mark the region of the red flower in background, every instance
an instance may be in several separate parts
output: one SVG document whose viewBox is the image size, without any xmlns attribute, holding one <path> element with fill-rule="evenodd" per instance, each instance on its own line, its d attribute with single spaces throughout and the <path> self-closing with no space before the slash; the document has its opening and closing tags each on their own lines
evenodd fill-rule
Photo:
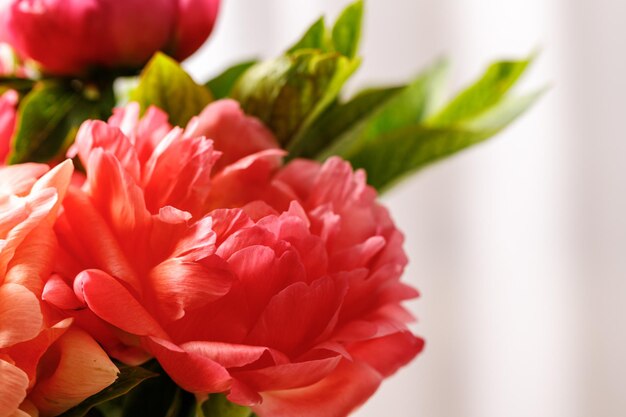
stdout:
<svg viewBox="0 0 626 417">
<path fill-rule="evenodd" d="M 182 388 L 199 394 L 225 392 L 231 401 L 252 407 L 259 416 L 345 416 L 372 395 L 382 380 L 421 352 L 424 343 L 405 327 L 412 317 L 399 303 L 418 294 L 399 280 L 407 260 L 402 249 L 403 238 L 365 180 L 364 171 L 353 172 L 348 163 L 333 157 L 325 163 L 297 160 L 285 166 L 271 134 L 257 120 L 245 116 L 233 101 L 214 102 L 184 130 L 167 125 L 167 115 L 152 107 L 140 121 L 136 104 L 117 111 L 109 122 L 86 122 L 79 132 L 74 150 L 88 171 L 85 186 L 69 190 L 55 229 L 61 247 L 55 276 L 46 283 L 43 299 L 69 314 L 98 340 L 112 356 L 133 365 L 153 356 Z"/>
<path fill-rule="evenodd" d="M 205 41 L 213 29 L 219 6 L 219 0 L 13 0 L 2 18 L 2 38 L 12 45 L 22 58 L 30 58 L 40 63 L 47 72 L 70 75 L 79 74 L 92 68 L 140 68 L 155 52 L 162 50 L 181 60 L 195 52 Z"/>
<path fill-rule="evenodd" d="M 16 108 L 19 98 L 17 92 L 13 90 L 9 90 L 0 96 L 0 163 L 4 163 L 6 160 L 9 153 L 16 122 Z"/>
</svg>

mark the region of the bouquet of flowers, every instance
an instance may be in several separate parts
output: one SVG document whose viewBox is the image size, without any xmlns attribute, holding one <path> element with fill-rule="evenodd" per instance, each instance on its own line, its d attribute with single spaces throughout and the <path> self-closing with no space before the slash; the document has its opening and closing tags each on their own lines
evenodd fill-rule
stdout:
<svg viewBox="0 0 626 417">
<path fill-rule="evenodd" d="M 318 19 L 296 43 L 276 58 L 238 64 L 200 85 L 178 64 L 205 43 L 217 18 L 219 0 L 13 0 L 2 13 L 0 34 L 7 45 L 3 51 L 0 84 L 0 243 L 0 417 L 49 416 L 345 417 L 366 401 L 384 380 L 420 353 L 425 343 L 406 327 L 413 319 L 401 303 L 419 294 L 400 280 L 406 261 L 401 234 L 376 195 L 428 164 L 495 135 L 532 104 L 539 92 L 515 98 L 508 94 L 531 60 L 494 62 L 478 81 L 447 102 L 442 94 L 446 63 L 437 62 L 406 85 L 365 90 L 347 99 L 340 90 L 361 63 L 358 53 L 363 3 L 351 3 L 331 26 Z"/>
</svg>

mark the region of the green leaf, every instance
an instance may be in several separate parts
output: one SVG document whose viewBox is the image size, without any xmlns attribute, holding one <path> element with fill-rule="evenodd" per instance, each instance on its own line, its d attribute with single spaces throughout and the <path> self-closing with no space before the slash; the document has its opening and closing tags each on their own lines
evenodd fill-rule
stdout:
<svg viewBox="0 0 626 417">
<path fill-rule="evenodd" d="M 433 116 L 432 110 L 438 101 L 443 69 L 443 64 L 436 65 L 403 90 L 389 99 L 361 122 L 347 131 L 329 148 L 322 153 L 321 160 L 335 154 L 350 161 L 355 168 L 364 168 L 368 175 L 368 182 L 379 190 L 386 189 L 406 175 L 436 161 L 489 138 L 498 133 L 531 106 L 541 95 L 543 91 L 520 97 L 508 97 L 506 93 L 526 66 L 521 60 L 519 65 L 497 63 L 491 66 L 486 75 Z"/>
<path fill-rule="evenodd" d="M 201 409 L 203 417 L 252 417 L 252 413 L 249 408 L 237 405 L 227 400 L 227 398 L 222 394 L 212 394 L 206 401 L 201 404 Z"/>
<path fill-rule="evenodd" d="M 241 78 L 233 90 L 232 96 L 240 102 L 245 112 L 261 119 L 273 132 L 283 146 L 287 146 L 298 133 L 305 130 L 337 97 L 343 85 L 358 67 L 360 61 L 356 59 L 349 59 L 336 53 L 325 53 L 314 50 L 305 50 L 257 64 L 248 70 Z"/>
<path fill-rule="evenodd" d="M 256 61 L 247 61 L 235 65 L 229 68 L 213 79 L 207 82 L 206 86 L 211 92 L 214 99 L 221 99 L 229 96 L 234 86 L 240 77 L 252 66 L 258 62 Z"/>
<path fill-rule="evenodd" d="M 18 117 L 9 162 L 13 164 L 30 161 L 39 162 L 48 162 L 54 159 L 63 157 L 67 148 L 73 141 L 77 131 L 82 122 L 88 119 L 99 119 L 107 116 L 110 109 L 104 110 L 100 104 L 99 98 L 93 100 L 86 97 L 84 93 L 63 82 L 50 80 L 37 83 L 33 89 L 23 98 L 18 108 Z"/>
<path fill-rule="evenodd" d="M 288 55 L 303 49 L 318 49 L 328 53 L 327 44 L 327 29 L 326 29 L 324 17 L 321 17 L 313 23 L 299 41 L 294 44 L 287 52 Z"/>
<path fill-rule="evenodd" d="M 321 155 L 323 159 L 333 154 L 348 155 L 352 153 L 352 149 L 357 149 L 367 142 L 375 140 L 382 135 L 403 127 L 421 122 L 429 115 L 438 99 L 442 86 L 442 82 L 447 72 L 447 63 L 443 60 L 437 62 L 421 74 L 410 84 L 378 107 L 366 118 L 353 126 L 342 135 L 328 148 Z"/>
<path fill-rule="evenodd" d="M 303 157 L 308 158 L 313 158 L 340 136 L 385 103 L 403 89 L 403 87 L 390 87 L 365 90 L 346 103 L 336 103 L 328 108 L 306 131 L 292 142 L 289 151 L 289 158 Z"/>
<path fill-rule="evenodd" d="M 130 391 L 145 380 L 158 376 L 159 375 L 140 367 L 136 367 L 120 366 L 120 373 L 117 379 L 112 385 L 100 392 L 88 398 L 80 404 L 64 413 L 59 417 L 84 417 L 93 407 L 124 395 Z"/>
<path fill-rule="evenodd" d="M 540 91 L 526 96 L 509 99 L 479 119 L 461 126 L 439 127 L 431 127 L 418 124 L 395 130 L 385 134 L 373 141 L 362 142 L 360 147 L 350 149 L 344 156 L 352 163 L 355 168 L 363 168 L 367 171 L 369 183 L 379 190 L 387 189 L 393 184 L 406 175 L 445 157 L 456 153 L 470 146 L 486 140 L 499 132 L 531 106 L 544 93 Z"/>
<path fill-rule="evenodd" d="M 506 94 L 525 71 L 532 61 L 532 57 L 528 59 L 519 61 L 502 61 L 494 63 L 488 67 L 482 78 L 463 91 L 446 106 L 429 120 L 429 124 L 433 126 L 445 126 L 465 121 L 473 118 L 484 112 L 491 107 L 496 105 Z"/>
<path fill-rule="evenodd" d="M 151 105 L 157 106 L 169 114 L 169 119 L 172 124 L 184 127 L 193 116 L 199 114 L 212 99 L 211 94 L 207 88 L 196 83 L 182 68 L 175 60 L 162 53 L 157 53 L 146 66 L 141 75 L 139 85 L 131 94 L 131 100 L 139 102 L 144 111 Z"/>
<path fill-rule="evenodd" d="M 346 7 L 337 20 L 332 31 L 332 38 L 335 50 L 343 55 L 351 58 L 355 57 L 358 51 L 361 34 L 363 13 L 363 1 L 359 0 Z"/>
</svg>

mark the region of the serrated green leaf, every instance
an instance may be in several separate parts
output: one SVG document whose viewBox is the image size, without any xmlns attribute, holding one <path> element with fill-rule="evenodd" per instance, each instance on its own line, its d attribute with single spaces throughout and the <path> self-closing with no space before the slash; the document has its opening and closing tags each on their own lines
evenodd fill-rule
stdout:
<svg viewBox="0 0 626 417">
<path fill-rule="evenodd" d="M 293 53 L 303 49 L 318 49 L 328 53 L 327 44 L 327 29 L 326 29 L 324 17 L 321 17 L 313 23 L 305 33 L 292 47 L 288 49 L 287 54 Z"/>
<path fill-rule="evenodd" d="M 249 408 L 237 405 L 227 400 L 225 396 L 221 394 L 211 394 L 209 399 L 202 403 L 200 407 L 204 417 L 252 417 L 252 413 Z"/>
<path fill-rule="evenodd" d="M 363 0 L 358 0 L 345 8 L 337 20 L 332 30 L 332 38 L 335 50 L 345 56 L 352 58 L 356 56 L 358 51 L 361 35 L 363 12 Z"/>
<path fill-rule="evenodd" d="M 436 114 L 432 116 L 428 122 L 432 126 L 446 126 L 466 121 L 479 115 L 497 104 L 502 99 L 521 76 L 532 62 L 532 58 L 516 61 L 502 61 L 491 64 L 487 69 L 481 79 L 471 85 L 459 94 L 446 106 Z"/>
<path fill-rule="evenodd" d="M 372 89 L 363 91 L 346 103 L 336 103 L 328 108 L 305 132 L 293 141 L 289 149 L 289 158 L 303 157 L 308 158 L 313 158 L 340 136 L 389 100 L 403 89 L 403 87 L 391 87 Z"/>
<path fill-rule="evenodd" d="M 48 162 L 57 157 L 62 157 L 68 147 L 73 141 L 75 135 L 81 123 L 89 118 L 98 119 L 107 116 L 101 107 L 99 101 L 93 101 L 84 97 L 82 92 L 75 90 L 65 83 L 53 81 L 38 82 L 33 89 L 24 97 L 19 106 L 15 133 L 8 162 L 13 164 L 31 161 L 36 162 Z"/>
<path fill-rule="evenodd" d="M 141 74 L 139 84 L 131 94 L 131 100 L 139 102 L 143 111 L 151 105 L 157 106 L 169 114 L 170 123 L 180 126 L 185 126 L 190 119 L 201 112 L 212 100 L 211 94 L 207 88 L 196 83 L 175 60 L 159 52 L 149 62 Z"/>
<path fill-rule="evenodd" d="M 93 407 L 124 395 L 130 391 L 145 380 L 158 376 L 159 375 L 140 367 L 135 367 L 121 366 L 117 380 L 113 384 L 102 391 L 88 398 L 77 406 L 60 415 L 60 417 L 84 417 Z"/>
<path fill-rule="evenodd" d="M 351 149 L 361 147 L 363 143 L 375 140 L 380 136 L 401 128 L 421 122 L 431 112 L 434 102 L 438 99 L 442 85 L 442 81 L 447 71 L 447 62 L 439 61 L 417 77 L 414 81 L 381 105 L 365 119 L 353 126 L 342 135 L 327 149 L 322 152 L 321 158 L 324 159 L 331 155 L 344 155 L 352 153 Z"/>
<path fill-rule="evenodd" d="M 349 59 L 336 53 L 325 53 L 314 50 L 305 50 L 257 64 L 248 70 L 233 89 L 232 96 L 240 102 L 245 112 L 262 120 L 274 133 L 282 145 L 286 147 L 299 132 L 305 129 L 335 100 L 343 85 L 358 67 L 360 61 Z"/>
<path fill-rule="evenodd" d="M 214 99 L 221 99 L 229 96 L 234 86 L 240 77 L 252 66 L 258 62 L 256 61 L 246 61 L 232 66 L 213 79 L 207 82 L 206 86 L 211 92 Z"/>
</svg>

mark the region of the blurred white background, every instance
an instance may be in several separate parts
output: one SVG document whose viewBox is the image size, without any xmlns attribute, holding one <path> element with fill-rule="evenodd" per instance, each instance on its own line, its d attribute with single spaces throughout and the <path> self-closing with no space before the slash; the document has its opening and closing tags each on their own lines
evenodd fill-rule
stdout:
<svg viewBox="0 0 626 417">
<path fill-rule="evenodd" d="M 612 0 L 368 0 L 362 54 L 366 59 L 351 88 L 407 80 L 439 55 L 452 60 L 451 85 L 456 89 L 479 75 L 487 62 L 504 57 L 522 57 L 538 47 L 543 51 L 521 87 L 528 89 L 550 84 L 551 90 L 530 112 L 494 140 L 419 173 L 383 197 L 407 236 L 406 249 L 412 261 L 405 278 L 421 290 L 422 298 L 409 304 L 420 320 L 414 329 L 428 341 L 423 355 L 384 384 L 378 394 L 355 415 L 359 417 L 401 416 L 450 417 L 618 417 L 626 414 L 626 250 L 626 139 L 624 135 L 626 84 L 626 1 Z M 334 18 L 348 0 L 225 0 L 215 36 L 186 65 L 200 81 L 227 65 L 249 57 L 272 57 L 298 38 L 304 28 L 322 13 Z"/>
</svg>

